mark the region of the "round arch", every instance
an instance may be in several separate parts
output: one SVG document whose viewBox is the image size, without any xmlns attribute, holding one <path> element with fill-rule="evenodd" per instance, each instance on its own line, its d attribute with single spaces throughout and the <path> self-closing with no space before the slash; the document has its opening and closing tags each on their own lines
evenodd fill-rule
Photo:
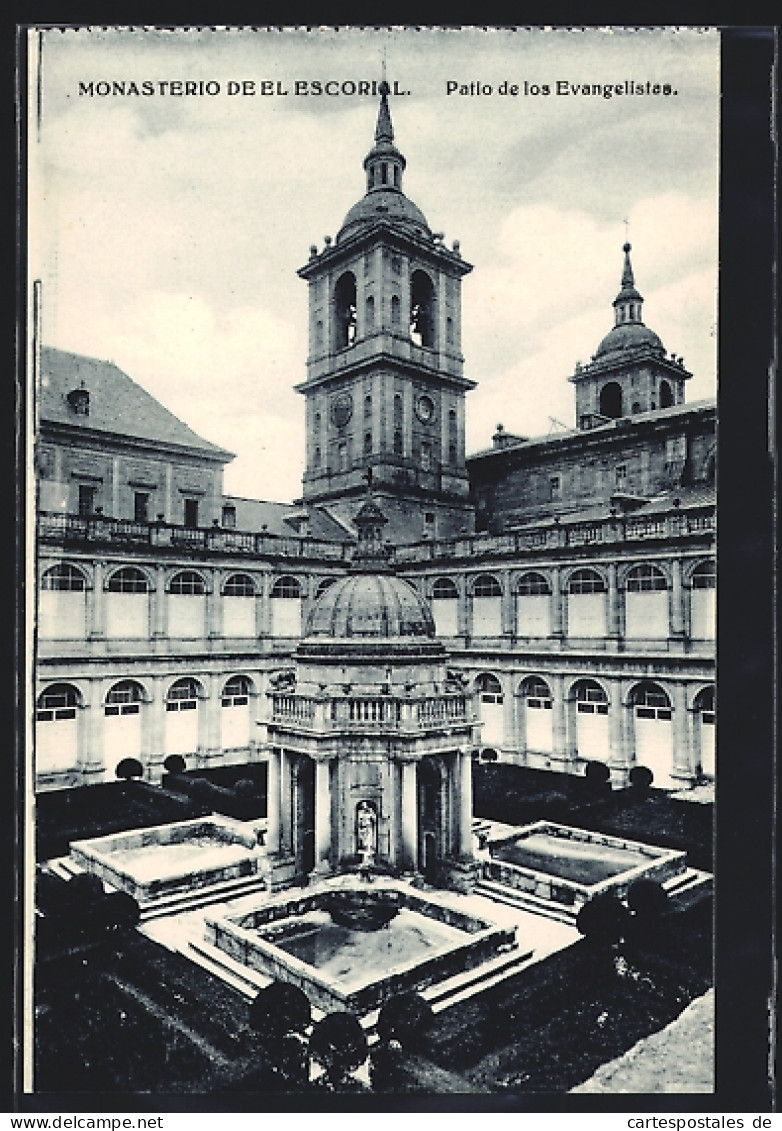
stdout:
<svg viewBox="0 0 782 1131">
<path fill-rule="evenodd" d="M 622 389 L 618 382 L 612 381 L 602 386 L 599 396 L 599 414 L 610 419 L 619 419 L 623 414 L 623 398 Z"/>
<path fill-rule="evenodd" d="M 42 688 L 36 699 L 34 760 L 36 777 L 40 779 L 50 775 L 61 775 L 76 770 L 79 764 L 80 740 L 80 713 L 85 704 L 84 694 L 78 685 L 69 681 L 51 683 Z"/>
<path fill-rule="evenodd" d="M 714 683 L 701 687 L 695 694 L 692 701 L 693 721 L 693 733 L 697 771 L 702 778 L 714 780 L 716 776 L 716 691 Z"/>
<path fill-rule="evenodd" d="M 134 565 L 122 565 L 112 569 L 105 578 L 103 587 L 105 591 L 113 593 L 130 593 L 135 594 L 152 592 L 156 588 L 154 576 L 148 569 Z"/>
<path fill-rule="evenodd" d="M 673 732 L 671 696 L 659 682 L 652 680 L 640 680 L 628 690 L 627 701 L 632 721 L 635 763 L 647 767 L 653 773 L 653 785 L 658 788 L 667 789 L 677 788 L 681 785 L 673 777 Z"/>
<path fill-rule="evenodd" d="M 186 569 L 177 568 L 170 571 L 165 583 L 165 591 L 171 595 L 188 596 L 202 596 L 211 591 L 210 579 L 201 572 L 190 568 Z"/>
<path fill-rule="evenodd" d="M 608 764 L 610 760 L 610 703 L 608 693 L 602 682 L 592 677 L 578 677 L 571 681 L 566 693 L 566 714 L 569 737 L 569 749 L 581 763 L 596 761 Z"/>
</svg>

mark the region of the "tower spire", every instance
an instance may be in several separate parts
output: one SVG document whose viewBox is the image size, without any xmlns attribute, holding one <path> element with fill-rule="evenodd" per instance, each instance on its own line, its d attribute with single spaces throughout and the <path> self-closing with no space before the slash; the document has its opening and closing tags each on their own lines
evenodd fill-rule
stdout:
<svg viewBox="0 0 782 1131">
<path fill-rule="evenodd" d="M 402 190 L 402 175 L 406 165 L 405 158 L 394 145 L 394 133 L 388 101 L 388 96 L 391 89 L 384 76 L 378 87 L 380 99 L 373 147 L 364 159 L 364 166 L 367 176 L 367 193 L 376 190 Z"/>
<path fill-rule="evenodd" d="M 375 141 L 377 145 L 384 143 L 393 144 L 394 136 L 388 100 L 390 88 L 384 76 L 379 86 L 379 91 L 381 98 L 375 134 Z"/>
<path fill-rule="evenodd" d="M 613 303 L 615 311 L 615 325 L 631 323 L 642 324 L 642 311 L 643 297 L 635 287 L 634 274 L 630 257 L 631 245 L 628 241 L 623 244 L 624 259 L 621 280 L 621 288 Z"/>
</svg>

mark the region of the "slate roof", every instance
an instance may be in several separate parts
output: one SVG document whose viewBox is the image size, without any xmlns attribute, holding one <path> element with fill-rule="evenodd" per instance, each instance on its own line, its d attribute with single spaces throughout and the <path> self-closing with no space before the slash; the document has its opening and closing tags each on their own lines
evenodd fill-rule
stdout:
<svg viewBox="0 0 782 1131">
<path fill-rule="evenodd" d="M 689 414 L 714 410 L 717 402 L 712 398 L 705 398 L 691 402 L 635 414 L 606 422 L 591 429 L 580 429 L 574 428 L 541 436 L 520 439 L 515 443 L 508 443 L 502 446 L 483 449 L 467 456 L 467 463 L 486 458 L 546 445 L 554 446 L 578 438 L 583 440 L 588 438 L 614 435 L 631 422 L 631 428 Z"/>
<path fill-rule="evenodd" d="M 233 459 L 233 454 L 202 438 L 113 363 L 48 347 L 41 347 L 41 383 L 39 399 L 39 419 L 41 423 L 63 424 L 78 430 L 106 433 L 162 445 L 173 445 L 195 449 L 200 453 L 223 462 Z M 82 382 L 90 395 L 88 416 L 76 415 L 67 401 L 68 392 L 79 388 Z"/>
<path fill-rule="evenodd" d="M 315 539 L 344 543 L 350 540 L 350 536 L 346 528 L 334 519 L 323 507 L 302 507 L 284 503 L 224 495 L 222 499 L 223 503 L 235 505 L 237 510 L 237 529 L 259 533 L 264 531 L 272 535 L 293 536 L 297 534 L 295 524 L 286 520 L 292 517 L 306 513 L 308 517 L 307 535 Z"/>
</svg>

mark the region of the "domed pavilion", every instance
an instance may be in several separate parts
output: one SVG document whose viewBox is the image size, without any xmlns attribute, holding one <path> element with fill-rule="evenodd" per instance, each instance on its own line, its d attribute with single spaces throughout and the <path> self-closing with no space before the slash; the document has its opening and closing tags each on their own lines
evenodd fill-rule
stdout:
<svg viewBox="0 0 782 1131">
<path fill-rule="evenodd" d="M 414 587 L 393 574 L 382 532 L 387 519 L 369 496 L 354 518 L 359 540 L 350 574 L 332 583 L 313 605 L 292 666 L 271 678 L 266 742 L 269 764 L 267 845 L 272 865 L 272 883 L 275 889 L 304 878 L 374 867 L 400 874 L 422 874 L 432 882 L 462 886 L 471 870 L 472 834 L 471 764 L 476 720 L 467 688 L 446 667 L 446 651 L 436 639 L 431 611 Z"/>
</svg>

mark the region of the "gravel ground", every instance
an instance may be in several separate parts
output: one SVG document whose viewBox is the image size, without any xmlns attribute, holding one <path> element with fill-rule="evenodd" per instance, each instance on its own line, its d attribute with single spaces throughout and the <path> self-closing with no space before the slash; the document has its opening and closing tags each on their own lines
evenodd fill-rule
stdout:
<svg viewBox="0 0 782 1131">
<path fill-rule="evenodd" d="M 675 1021 L 659 1032 L 640 1041 L 623 1056 L 600 1067 L 592 1078 L 571 1090 L 576 1093 L 710 1093 L 714 1091 L 714 990 L 710 991 L 692 1002 Z"/>
</svg>

